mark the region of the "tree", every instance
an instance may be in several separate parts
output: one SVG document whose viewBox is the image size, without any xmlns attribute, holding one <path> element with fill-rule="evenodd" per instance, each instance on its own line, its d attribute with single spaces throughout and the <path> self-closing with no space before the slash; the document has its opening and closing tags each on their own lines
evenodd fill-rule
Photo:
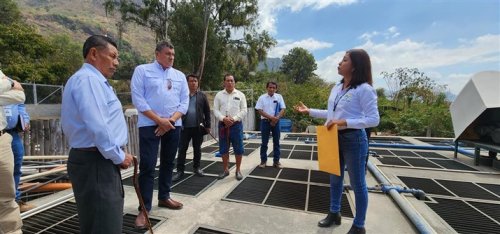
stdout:
<svg viewBox="0 0 500 234">
<path fill-rule="evenodd" d="M 315 60 L 312 54 L 305 49 L 297 47 L 294 47 L 286 56 L 285 54 L 282 58 L 283 63 L 280 68 L 281 72 L 289 76 L 296 84 L 300 84 L 305 82 L 314 75 L 313 71 L 317 69 L 317 65 Z"/>
<path fill-rule="evenodd" d="M 450 103 L 446 101 L 444 93 L 445 85 L 437 85 L 435 81 L 430 78 L 416 68 L 397 68 L 394 73 L 382 72 L 383 77 L 387 82 L 392 100 L 385 99 L 381 100 L 379 95 L 379 109 L 382 109 L 381 114 L 381 123 L 379 127 L 382 130 L 390 130 L 399 135 L 426 136 L 433 136 L 450 137 L 452 134 L 451 120 L 449 112 L 449 107 Z"/>
<path fill-rule="evenodd" d="M 421 72 L 416 68 L 397 68 L 393 73 L 383 72 L 381 74 L 386 82 L 390 91 L 390 95 L 398 105 L 400 100 L 405 100 L 404 107 L 410 107 L 413 101 L 419 101 L 430 104 L 436 96 L 436 93 L 440 93 L 445 89 L 446 85 L 438 85 L 431 79 L 422 72 Z"/>
<path fill-rule="evenodd" d="M 130 0 L 106 0 L 103 4 L 107 13 L 111 14 L 118 9 L 121 15 L 121 22 L 118 24 L 119 32 L 123 32 L 125 26 L 127 22 L 134 22 L 142 26 L 149 27 L 155 34 L 156 42 L 169 40 L 168 33 L 167 35 L 169 24 L 169 2 L 174 8 L 177 1 L 171 0 L 143 0 L 141 5 L 136 2 L 138 1 Z"/>
<path fill-rule="evenodd" d="M 1 11 L 0 24 L 6 25 L 14 23 L 20 20 L 21 19 L 21 15 L 19 10 L 15 2 L 16 1 L 8 0 L 0 0 L 0 13 Z"/>
<path fill-rule="evenodd" d="M 232 71 L 239 78 L 248 77 L 249 72 L 255 70 L 258 61 L 265 59 L 267 50 L 277 42 L 266 32 L 258 33 L 254 30 L 257 13 L 257 0 L 234 0 L 230 1 L 222 0 L 194 0 L 192 1 L 179 1 L 171 15 L 171 26 L 168 31 L 173 43 L 176 47 L 176 66 L 182 70 L 197 73 L 200 77 L 200 86 L 218 88 L 224 71 Z M 241 38 L 235 38 L 231 32 L 239 28 L 243 33 Z M 205 76 L 212 80 L 204 80 Z"/>
</svg>

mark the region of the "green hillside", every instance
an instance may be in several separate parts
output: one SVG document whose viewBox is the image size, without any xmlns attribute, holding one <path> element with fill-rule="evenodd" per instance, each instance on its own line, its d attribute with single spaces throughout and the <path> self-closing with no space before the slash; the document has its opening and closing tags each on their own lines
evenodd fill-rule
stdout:
<svg viewBox="0 0 500 234">
<path fill-rule="evenodd" d="M 118 15 L 110 16 L 106 16 L 103 5 L 103 0 L 18 0 L 17 4 L 22 13 L 23 17 L 29 24 L 34 25 L 38 28 L 40 34 L 47 36 L 57 34 L 64 34 L 68 35 L 76 41 L 82 44 L 89 34 L 106 34 L 116 38 L 117 36 L 117 22 Z M 155 43 L 153 34 L 150 30 L 140 26 L 130 24 L 123 35 L 123 39 L 135 50 L 144 57 L 152 57 Z"/>
</svg>

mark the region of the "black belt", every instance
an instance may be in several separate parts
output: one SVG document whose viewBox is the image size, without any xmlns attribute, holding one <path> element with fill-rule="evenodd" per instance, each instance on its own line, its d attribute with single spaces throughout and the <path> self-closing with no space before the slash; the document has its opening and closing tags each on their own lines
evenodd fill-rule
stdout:
<svg viewBox="0 0 500 234">
<path fill-rule="evenodd" d="M 86 148 L 73 148 L 74 150 L 79 151 L 95 152 L 99 151 L 98 150 L 98 148 L 96 147 L 88 147 Z"/>
<path fill-rule="evenodd" d="M 338 130 L 338 134 L 343 134 L 351 132 L 359 131 L 362 129 L 344 129 L 342 130 Z"/>
<path fill-rule="evenodd" d="M 1 130 L 0 132 L 0 136 L 8 132 L 6 131 L 8 130 L 3 129 L 5 130 Z"/>
</svg>

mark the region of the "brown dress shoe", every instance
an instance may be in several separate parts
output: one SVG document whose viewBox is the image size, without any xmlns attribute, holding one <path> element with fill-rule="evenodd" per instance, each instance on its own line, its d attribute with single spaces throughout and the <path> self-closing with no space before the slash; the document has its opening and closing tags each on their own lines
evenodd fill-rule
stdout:
<svg viewBox="0 0 500 234">
<path fill-rule="evenodd" d="M 147 222 L 145 214 L 145 212 L 141 211 L 137 216 L 134 223 L 136 229 L 147 229 Z"/>
<path fill-rule="evenodd" d="M 165 207 L 170 209 L 179 210 L 177 209 L 182 209 L 183 205 L 183 204 L 174 200 L 170 198 L 166 200 L 158 200 L 158 206 L 161 207 Z"/>
</svg>

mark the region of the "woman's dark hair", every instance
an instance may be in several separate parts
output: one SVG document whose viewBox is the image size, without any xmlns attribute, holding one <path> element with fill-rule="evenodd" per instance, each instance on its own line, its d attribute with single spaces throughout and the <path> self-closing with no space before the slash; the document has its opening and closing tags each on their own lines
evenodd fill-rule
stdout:
<svg viewBox="0 0 500 234">
<path fill-rule="evenodd" d="M 101 49 L 105 48 L 109 44 L 113 45 L 117 49 L 117 45 L 115 41 L 109 37 L 101 35 L 92 35 L 86 40 L 83 46 L 83 56 L 85 59 L 88 53 L 89 53 L 90 49 L 96 47 L 97 49 Z"/>
<path fill-rule="evenodd" d="M 366 51 L 362 49 L 351 49 L 346 52 L 350 57 L 353 69 L 351 80 L 349 86 L 355 89 L 359 85 L 366 83 L 372 85 L 373 82 L 372 77 L 370 57 Z"/>
<path fill-rule="evenodd" d="M 268 81 L 266 84 L 266 88 L 268 88 L 270 84 L 272 84 L 276 86 L 276 90 L 278 88 L 278 84 L 276 82 L 272 81 Z"/>
</svg>

